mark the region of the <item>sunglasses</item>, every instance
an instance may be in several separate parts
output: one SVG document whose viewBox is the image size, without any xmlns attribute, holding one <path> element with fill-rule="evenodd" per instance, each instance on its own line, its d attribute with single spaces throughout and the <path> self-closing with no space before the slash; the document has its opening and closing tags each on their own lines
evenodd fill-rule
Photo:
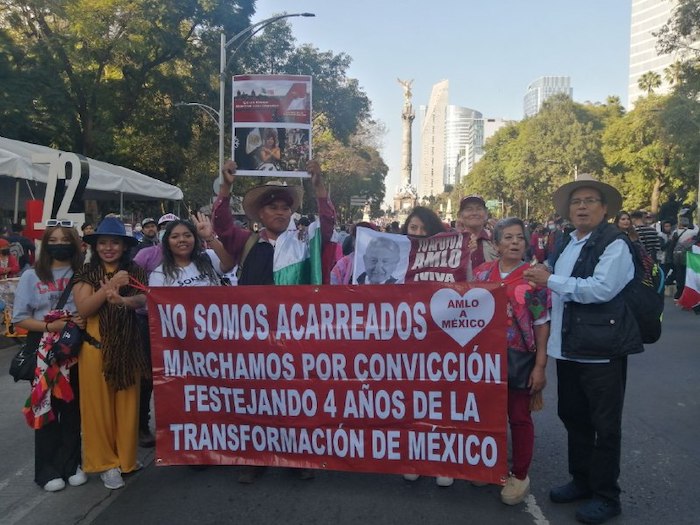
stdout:
<svg viewBox="0 0 700 525">
<path fill-rule="evenodd" d="M 58 226 L 65 227 L 73 227 L 74 225 L 74 221 L 70 220 L 60 219 L 62 220 L 56 219 L 50 219 L 45 222 L 47 227 L 54 227 Z"/>
</svg>

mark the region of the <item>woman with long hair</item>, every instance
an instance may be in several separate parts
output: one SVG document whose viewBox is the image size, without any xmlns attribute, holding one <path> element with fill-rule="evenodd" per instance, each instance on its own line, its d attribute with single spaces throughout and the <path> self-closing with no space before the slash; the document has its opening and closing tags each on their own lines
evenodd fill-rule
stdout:
<svg viewBox="0 0 700 525">
<path fill-rule="evenodd" d="M 534 451 L 534 428 L 531 412 L 546 384 L 545 370 L 547 361 L 546 347 L 549 336 L 549 311 L 550 297 L 548 289 L 539 287 L 533 289 L 523 277 L 523 271 L 529 267 L 524 258 L 529 245 L 524 222 L 517 218 L 506 218 L 496 224 L 493 234 L 493 240 L 499 255 L 498 259 L 483 263 L 474 270 L 475 281 L 497 282 L 506 289 L 509 323 L 506 337 L 508 349 L 508 416 L 512 445 L 512 465 L 511 472 L 501 492 L 501 502 L 510 505 L 520 503 L 529 494 L 530 482 L 528 474 Z"/>
<path fill-rule="evenodd" d="M 213 286 L 220 285 L 222 276 L 233 268 L 233 260 L 220 241 L 213 234 L 211 223 L 208 217 L 200 213 L 193 217 L 193 222 L 182 220 L 171 221 L 166 228 L 162 243 L 162 251 L 163 257 L 162 264 L 153 271 L 149 278 L 149 286 Z M 212 249 L 205 249 L 202 241 L 206 242 Z"/>
<path fill-rule="evenodd" d="M 32 384 L 32 391 L 24 410 L 26 420 L 35 431 L 35 482 L 49 492 L 61 491 L 67 482 L 74 487 L 84 484 L 88 479 L 80 467 L 81 459 L 80 420 L 78 396 L 78 377 L 76 359 L 69 359 L 59 364 L 47 358 L 49 350 L 68 321 L 72 320 L 81 327 L 85 326 L 83 319 L 77 314 L 72 292 L 66 297 L 60 311 L 57 307 L 74 274 L 82 266 L 82 255 L 79 236 L 69 221 L 49 221 L 41 240 L 41 247 L 34 268 L 24 272 L 19 281 L 14 300 L 13 323 L 28 331 L 26 344 L 37 347 L 37 366 Z"/>
<path fill-rule="evenodd" d="M 146 282 L 145 271 L 130 261 L 129 249 L 136 245 L 136 239 L 126 233 L 123 223 L 117 218 L 108 216 L 102 220 L 95 233 L 82 237 L 90 246 L 93 254 L 90 262 L 75 277 L 75 302 L 81 316 L 87 319 L 86 335 L 79 358 L 79 373 L 81 389 L 80 405 L 83 440 L 83 469 L 87 472 L 98 472 L 106 488 L 117 489 L 125 486 L 121 474 L 139 470 L 142 466 L 137 459 L 137 447 L 140 379 L 144 375 L 150 374 L 141 345 L 135 310 L 145 305 L 146 298 L 143 292 Z"/>
<path fill-rule="evenodd" d="M 445 228 L 442 222 L 435 212 L 426 207 L 416 206 L 406 219 L 401 229 L 400 234 L 418 237 L 428 237 L 436 234 L 445 232 Z"/>
<path fill-rule="evenodd" d="M 627 234 L 631 241 L 638 241 L 639 237 L 637 232 L 632 223 L 630 213 L 622 210 L 615 215 L 614 224 L 622 231 Z"/>
</svg>

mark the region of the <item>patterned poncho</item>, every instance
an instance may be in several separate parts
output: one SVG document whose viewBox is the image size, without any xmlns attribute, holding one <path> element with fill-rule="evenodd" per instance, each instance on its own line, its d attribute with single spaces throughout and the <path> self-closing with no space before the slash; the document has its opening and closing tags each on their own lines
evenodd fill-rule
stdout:
<svg viewBox="0 0 700 525">
<path fill-rule="evenodd" d="M 103 354 L 103 374 L 108 385 L 116 390 L 124 390 L 135 384 L 140 377 L 151 375 L 146 362 L 135 311 L 105 302 L 96 314 L 99 318 L 99 334 L 89 334 L 100 342 L 100 348 Z M 95 267 L 87 265 L 76 273 L 75 278 L 76 283 L 84 282 L 90 284 L 96 292 L 99 289 L 104 278 L 112 278 L 116 272 L 107 273 L 102 265 Z M 126 269 L 131 277 L 145 286 L 147 279 L 145 271 L 133 263 L 129 263 Z M 120 289 L 120 295 L 125 296 L 133 296 L 144 292 L 131 286 L 125 286 Z"/>
</svg>

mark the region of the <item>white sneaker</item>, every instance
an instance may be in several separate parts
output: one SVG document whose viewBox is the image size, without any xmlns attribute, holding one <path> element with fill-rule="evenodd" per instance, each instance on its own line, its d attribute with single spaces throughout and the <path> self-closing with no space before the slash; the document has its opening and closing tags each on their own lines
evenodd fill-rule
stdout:
<svg viewBox="0 0 700 525">
<path fill-rule="evenodd" d="M 138 460 L 137 459 L 134 465 L 134 468 L 128 472 L 122 472 L 120 468 L 120 472 L 127 475 L 132 474 L 139 471 L 143 469 L 144 466 L 142 462 Z"/>
<path fill-rule="evenodd" d="M 43 487 L 45 491 L 50 492 L 54 492 L 59 491 L 65 488 L 65 483 L 63 479 L 59 478 L 55 478 L 47 482 Z"/>
<path fill-rule="evenodd" d="M 103 482 L 105 487 L 112 490 L 118 489 L 124 487 L 124 482 L 122 478 L 120 470 L 117 468 L 112 468 L 100 474 L 100 477 Z"/>
<path fill-rule="evenodd" d="M 501 491 L 501 500 L 504 504 L 511 505 L 515 505 L 521 503 L 529 493 L 530 483 L 529 475 L 523 480 L 518 479 L 511 473 L 508 478 L 506 484 Z"/>
<path fill-rule="evenodd" d="M 86 474 L 82 470 L 79 465 L 74 475 L 70 476 L 68 480 L 69 485 L 76 487 L 82 485 L 86 483 L 88 479 Z"/>
<path fill-rule="evenodd" d="M 403 476 L 404 480 L 411 481 L 415 481 L 419 479 L 420 475 L 416 474 L 404 474 Z"/>
<path fill-rule="evenodd" d="M 441 487 L 447 487 L 451 486 L 454 482 L 454 478 L 446 477 L 439 476 L 435 478 L 436 480 L 436 484 Z"/>
</svg>

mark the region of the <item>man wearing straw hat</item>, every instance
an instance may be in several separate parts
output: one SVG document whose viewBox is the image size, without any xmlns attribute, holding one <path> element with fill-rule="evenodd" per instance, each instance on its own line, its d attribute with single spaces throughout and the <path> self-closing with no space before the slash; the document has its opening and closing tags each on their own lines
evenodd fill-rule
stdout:
<svg viewBox="0 0 700 525">
<path fill-rule="evenodd" d="M 576 181 L 565 184 L 554 192 L 553 199 L 557 213 L 570 220 L 575 229 L 570 235 L 555 261 L 553 274 L 543 265 L 537 265 L 523 274 L 531 283 L 549 287 L 552 291 L 551 335 L 548 344 L 548 354 L 557 360 L 558 394 L 558 413 L 567 430 L 569 472 L 573 478 L 568 484 L 551 489 L 550 498 L 554 503 L 568 503 L 580 500 L 587 500 L 576 512 L 576 520 L 585 523 L 602 523 L 620 514 L 620 488 L 618 484 L 621 450 L 621 427 L 627 368 L 627 355 L 644 351 L 639 328 L 621 293 L 634 276 L 634 265 L 630 247 L 623 234 L 606 220 L 621 209 L 622 197 L 614 187 L 595 180 L 589 175 L 582 173 Z"/>
<path fill-rule="evenodd" d="M 223 178 L 218 197 L 212 208 L 212 221 L 215 232 L 240 269 L 238 285 L 299 284 L 321 284 L 320 251 L 323 245 L 329 242 L 335 226 L 335 211 L 323 182 L 319 164 L 309 160 L 307 167 L 318 203 L 318 219 L 304 232 L 297 231 L 292 215 L 300 208 L 303 192 L 301 186 L 287 185 L 275 180 L 251 189 L 244 195 L 243 208 L 251 222 L 259 222 L 263 228 L 258 234 L 236 226 L 231 215 L 229 205 L 231 186 L 235 178 L 236 163 L 230 160 L 222 167 Z"/>
<path fill-rule="evenodd" d="M 335 211 L 323 182 L 319 164 L 315 161 L 309 161 L 306 167 L 316 194 L 319 218 L 303 232 L 297 230 L 292 216 L 300 207 L 302 196 L 302 186 L 289 186 L 276 181 L 252 188 L 244 195 L 243 208 L 251 223 L 257 221 L 264 227 L 257 233 L 241 228 L 234 223 L 229 206 L 231 186 L 235 178 L 236 163 L 229 159 L 222 169 L 222 181 L 217 199 L 212 208 L 212 221 L 215 232 L 239 268 L 238 285 L 307 284 L 321 284 L 321 261 L 320 252 L 323 245 L 329 242 L 335 226 Z M 260 467 L 245 467 L 237 480 L 242 483 L 252 483 L 260 471 Z M 313 470 L 301 469 L 301 479 L 313 478 Z M 279 265 L 281 260 L 291 264 Z"/>
</svg>

